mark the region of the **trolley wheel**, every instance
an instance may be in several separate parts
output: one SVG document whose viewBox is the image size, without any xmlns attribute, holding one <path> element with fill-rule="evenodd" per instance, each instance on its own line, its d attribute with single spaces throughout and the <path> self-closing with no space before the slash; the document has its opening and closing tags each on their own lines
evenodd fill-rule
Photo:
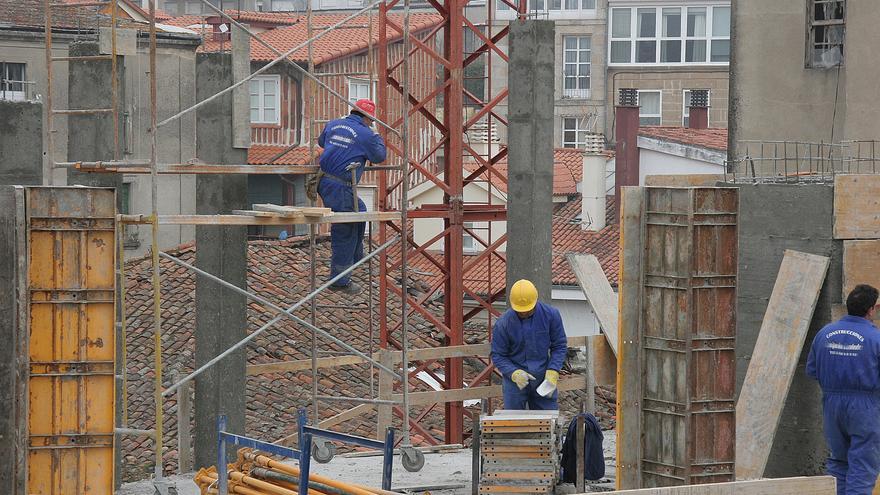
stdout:
<svg viewBox="0 0 880 495">
<path fill-rule="evenodd" d="M 417 472 L 421 470 L 425 463 L 425 458 L 422 452 L 410 446 L 401 448 L 401 460 L 404 468 L 410 472 Z"/>
<path fill-rule="evenodd" d="M 315 461 L 321 464 L 325 464 L 330 462 L 336 454 L 336 445 L 329 441 L 324 440 L 312 443 L 312 456 Z"/>
</svg>

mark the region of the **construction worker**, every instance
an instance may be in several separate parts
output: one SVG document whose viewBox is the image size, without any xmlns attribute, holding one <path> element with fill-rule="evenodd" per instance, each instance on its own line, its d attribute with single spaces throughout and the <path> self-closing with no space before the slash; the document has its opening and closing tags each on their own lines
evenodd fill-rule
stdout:
<svg viewBox="0 0 880 495">
<path fill-rule="evenodd" d="M 557 410 L 557 388 L 559 373 L 567 354 L 567 341 L 559 311 L 551 306 L 538 301 L 538 291 L 532 282 L 523 279 L 514 283 L 509 294 L 510 307 L 495 323 L 492 334 L 491 355 L 492 364 L 503 374 L 502 390 L 505 410 Z"/>
<path fill-rule="evenodd" d="M 380 163 L 386 160 L 386 147 L 384 141 L 371 125 L 375 118 L 376 104 L 368 99 L 359 99 L 348 116 L 328 122 L 317 141 L 323 149 L 320 159 L 320 170 L 317 191 L 326 206 L 335 212 L 366 211 L 366 205 L 358 197 L 356 210 L 354 189 L 362 176 L 367 159 L 373 163 Z M 331 226 L 331 248 L 330 277 L 335 277 L 363 257 L 363 242 L 366 222 L 351 223 L 336 223 Z M 350 274 L 331 285 L 330 289 L 354 295 L 361 291 L 360 287 L 351 281 Z"/>
<path fill-rule="evenodd" d="M 827 471 L 836 478 L 838 495 L 870 495 L 880 474 L 880 331 L 871 321 L 877 312 L 878 289 L 867 285 L 858 285 L 849 294 L 846 301 L 848 315 L 824 327 L 814 338 L 807 361 L 806 371 L 809 376 L 819 381 L 823 394 L 824 432 L 831 453 L 827 461 Z"/>
</svg>

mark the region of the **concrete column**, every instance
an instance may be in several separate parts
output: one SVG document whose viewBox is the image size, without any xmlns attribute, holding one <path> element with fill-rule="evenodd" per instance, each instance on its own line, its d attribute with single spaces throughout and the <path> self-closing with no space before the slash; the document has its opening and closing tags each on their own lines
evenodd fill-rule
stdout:
<svg viewBox="0 0 880 495">
<path fill-rule="evenodd" d="M 22 102 L 0 101 L 0 185 L 42 185 L 42 104 L 33 102 Z"/>
<path fill-rule="evenodd" d="M 112 113 L 56 116 L 56 127 L 61 127 L 63 119 L 67 119 L 68 137 L 68 161 L 94 161 L 114 159 L 114 126 Z M 110 60 L 102 60 L 78 61 L 69 61 L 68 98 L 70 109 L 112 108 L 112 65 Z M 101 187 L 122 187 L 122 174 L 91 173 L 68 170 L 68 184 L 76 184 Z M 69 49 L 70 56 L 89 56 L 100 55 L 99 42 L 88 41 L 72 43 Z M 117 74 L 119 102 L 124 101 L 124 74 L 122 57 L 118 57 Z M 119 140 L 121 148 L 123 127 L 120 121 L 119 130 Z"/>
<path fill-rule="evenodd" d="M 626 89 L 620 89 L 618 104 L 615 108 L 616 114 L 616 123 L 615 134 L 616 142 L 615 165 L 615 203 L 619 212 L 620 198 L 620 189 L 624 186 L 639 186 L 639 149 L 637 144 L 639 123 L 639 110 L 637 89 Z"/>
<path fill-rule="evenodd" d="M 509 104 L 508 211 L 507 223 L 508 239 L 506 251 L 507 261 L 507 282 L 509 287 L 518 279 L 529 279 L 535 284 L 543 301 L 550 302 L 552 281 L 551 248 L 553 165 L 553 135 L 555 26 L 553 21 L 530 20 L 510 22 Z"/>
<path fill-rule="evenodd" d="M 196 379 L 195 394 L 195 469 L 216 464 L 216 421 L 219 414 L 227 414 L 229 431 L 245 433 L 245 378 L 246 352 L 243 348 L 224 359 Z M 195 334 L 196 366 L 203 364 L 246 336 L 246 299 L 201 277 L 196 278 L 196 323 Z M 247 260 L 246 226 L 198 226 L 196 230 L 196 266 L 242 288 L 246 288 Z M 196 116 L 197 156 L 209 164 L 246 164 L 247 150 L 233 148 L 232 95 L 228 94 L 199 109 Z M 218 214 L 246 208 L 247 196 L 247 177 L 243 175 L 203 175 L 196 179 L 196 209 L 199 214 Z M 233 71 L 230 54 L 197 54 L 196 67 L 196 100 L 202 101 L 233 83 Z M 229 459 L 234 460 L 236 449 L 229 449 Z"/>
</svg>

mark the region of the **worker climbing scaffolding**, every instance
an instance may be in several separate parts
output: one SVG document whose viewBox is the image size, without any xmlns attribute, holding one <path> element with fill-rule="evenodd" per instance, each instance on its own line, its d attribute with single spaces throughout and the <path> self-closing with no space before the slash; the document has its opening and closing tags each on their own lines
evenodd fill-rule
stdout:
<svg viewBox="0 0 880 495">
<path fill-rule="evenodd" d="M 320 158 L 320 171 L 317 178 L 317 191 L 326 206 L 337 212 L 366 211 L 366 204 L 355 195 L 355 189 L 364 171 L 367 162 L 380 163 L 386 160 L 386 148 L 383 139 L 371 126 L 375 116 L 376 105 L 372 100 L 362 99 L 355 102 L 355 107 L 348 116 L 330 121 L 319 136 L 318 143 L 324 150 Z M 330 278 L 335 277 L 363 257 L 364 222 L 333 224 L 331 228 L 331 249 Z M 346 275 L 329 288 L 352 295 L 358 294 L 362 289 Z"/>
</svg>

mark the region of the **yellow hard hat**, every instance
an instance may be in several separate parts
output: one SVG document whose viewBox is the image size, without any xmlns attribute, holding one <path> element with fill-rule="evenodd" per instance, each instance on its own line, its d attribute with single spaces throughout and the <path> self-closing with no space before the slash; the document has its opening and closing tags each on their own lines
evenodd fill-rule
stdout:
<svg viewBox="0 0 880 495">
<path fill-rule="evenodd" d="M 517 312 L 526 312 L 530 311 L 536 306 L 538 297 L 538 292 L 534 284 L 530 280 L 522 279 L 514 283 L 510 291 L 510 304 L 512 309 Z"/>
</svg>

